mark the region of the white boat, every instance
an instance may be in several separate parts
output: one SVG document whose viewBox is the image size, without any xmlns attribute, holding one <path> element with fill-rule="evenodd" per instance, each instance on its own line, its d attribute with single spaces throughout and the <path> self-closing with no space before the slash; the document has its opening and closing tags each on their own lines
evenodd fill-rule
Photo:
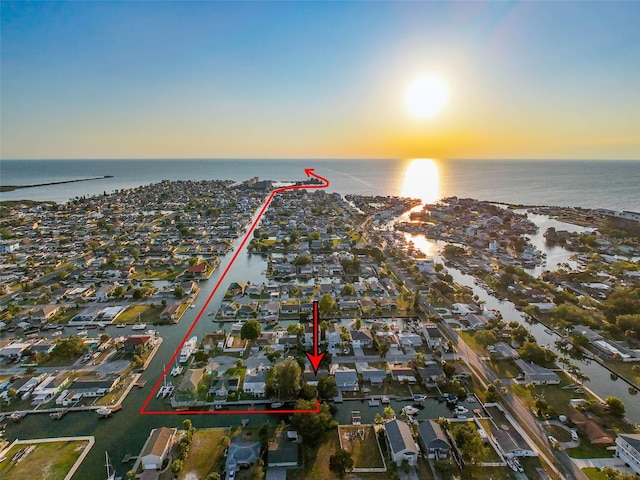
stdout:
<svg viewBox="0 0 640 480">
<path fill-rule="evenodd" d="M 171 370 L 171 375 L 173 376 L 177 376 L 181 375 L 185 367 L 177 365 Z"/>
<path fill-rule="evenodd" d="M 463 406 L 459 405 L 454 408 L 454 413 L 459 414 L 463 414 L 468 412 L 469 410 Z"/>
<path fill-rule="evenodd" d="M 275 408 L 279 408 L 283 406 L 285 404 L 282 402 L 272 402 L 270 406 L 275 409 Z"/>
<path fill-rule="evenodd" d="M 389 396 L 385 395 L 382 395 L 380 400 L 382 404 L 388 404 L 390 403 L 390 399 Z"/>
<path fill-rule="evenodd" d="M 26 412 L 20 411 L 15 411 L 17 412 L 13 412 L 9 417 L 11 420 L 16 421 L 17 421 L 25 417 L 26 416 Z"/>
<path fill-rule="evenodd" d="M 143 330 L 147 328 L 146 324 L 142 323 L 138 324 L 136 324 L 131 327 L 132 330 Z"/>
<path fill-rule="evenodd" d="M 109 416 L 112 412 L 111 408 L 104 406 L 105 407 L 101 407 L 98 409 L 96 411 L 97 414 L 103 417 Z"/>
<path fill-rule="evenodd" d="M 78 332 L 77 335 L 79 337 L 87 337 L 88 335 L 88 330 L 85 329 Z"/>
<path fill-rule="evenodd" d="M 115 471 L 112 466 L 107 452 L 105 452 L 105 456 L 107 479 L 105 480 L 115 480 Z"/>
<path fill-rule="evenodd" d="M 375 407 L 380 406 L 380 401 L 376 399 L 371 399 L 368 401 L 368 405 L 371 407 Z"/>
<path fill-rule="evenodd" d="M 418 413 L 419 413 L 419 409 L 416 408 L 411 406 L 406 406 L 402 408 L 402 410 L 405 414 L 410 416 L 415 415 Z"/>
<path fill-rule="evenodd" d="M 186 363 L 194 352 L 196 351 L 197 347 L 197 335 L 189 339 L 182 347 L 179 359 L 179 363 Z"/>
</svg>

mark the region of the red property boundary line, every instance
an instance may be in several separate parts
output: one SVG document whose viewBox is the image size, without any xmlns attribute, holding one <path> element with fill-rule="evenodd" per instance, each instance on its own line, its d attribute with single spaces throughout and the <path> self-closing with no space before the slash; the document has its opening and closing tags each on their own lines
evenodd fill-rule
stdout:
<svg viewBox="0 0 640 480">
<path fill-rule="evenodd" d="M 316 409 L 278 409 L 246 410 L 219 410 L 215 411 L 205 410 L 161 411 L 148 411 L 146 410 L 150 402 L 177 356 L 205 311 L 208 305 L 222 283 L 231 267 L 242 250 L 276 194 L 289 190 L 304 189 L 316 189 L 327 188 L 329 185 L 329 180 L 316 174 L 313 168 L 308 168 L 304 170 L 308 177 L 312 176 L 322 181 L 322 184 L 314 185 L 295 185 L 278 188 L 273 190 L 235 252 L 231 260 L 225 269 L 178 347 L 166 367 L 139 411 L 140 415 L 166 415 L 221 414 L 243 414 L 247 415 L 268 413 L 275 414 L 316 413 L 320 413 L 320 401 L 316 399 Z"/>
</svg>

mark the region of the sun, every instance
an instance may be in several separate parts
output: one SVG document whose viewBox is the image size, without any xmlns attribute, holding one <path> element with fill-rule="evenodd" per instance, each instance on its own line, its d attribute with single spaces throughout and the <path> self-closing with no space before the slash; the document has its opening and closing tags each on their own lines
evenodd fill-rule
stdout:
<svg viewBox="0 0 640 480">
<path fill-rule="evenodd" d="M 434 117 L 442 111 L 447 104 L 449 93 L 448 85 L 444 79 L 438 75 L 432 74 L 423 74 L 414 79 L 406 88 L 404 97 L 404 101 L 407 111 L 416 117 L 426 119 Z"/>
</svg>

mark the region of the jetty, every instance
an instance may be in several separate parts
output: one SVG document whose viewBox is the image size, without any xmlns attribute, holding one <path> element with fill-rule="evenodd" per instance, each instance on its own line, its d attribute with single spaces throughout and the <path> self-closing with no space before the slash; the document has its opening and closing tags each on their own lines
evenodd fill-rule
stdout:
<svg viewBox="0 0 640 480">
<path fill-rule="evenodd" d="M 0 192 L 5 192 L 12 191 L 20 189 L 28 188 L 32 188 L 44 186 L 48 186 L 80 182 L 95 180 L 100 180 L 104 179 L 113 178 L 113 175 L 106 175 L 104 176 L 94 177 L 62 181 L 42 183 L 38 184 L 18 185 L 0 185 Z"/>
</svg>

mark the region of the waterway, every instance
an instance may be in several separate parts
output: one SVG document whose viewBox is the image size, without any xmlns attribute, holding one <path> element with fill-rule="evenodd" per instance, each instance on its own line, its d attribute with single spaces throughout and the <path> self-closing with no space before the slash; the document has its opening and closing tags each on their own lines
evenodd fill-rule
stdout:
<svg viewBox="0 0 640 480">
<path fill-rule="evenodd" d="M 220 265 L 209 279 L 199 283 L 201 291 L 192 309 L 188 309 L 179 324 L 153 326 L 165 340 L 141 379 L 148 381 L 143 389 L 134 387 L 123 403 L 123 409 L 107 418 L 99 418 L 95 412 L 69 414 L 58 420 L 53 420 L 47 415 L 28 415 L 18 423 L 9 423 L 5 435 L 8 440 L 65 436 L 94 435 L 97 441 L 74 476 L 74 480 L 99 480 L 105 478 L 104 452 L 108 451 L 118 476 L 123 476 L 133 466 L 133 462 L 126 464 L 120 463 L 126 454 L 138 455 L 151 430 L 163 426 L 179 428 L 187 415 L 140 415 L 139 411 L 165 367 L 181 343 L 234 254 L 233 250 L 223 257 Z M 202 339 L 204 334 L 219 330 L 221 326 L 206 314 L 210 311 L 217 311 L 229 284 L 235 281 L 250 281 L 257 284 L 267 280 L 263 273 L 266 267 L 265 258 L 260 255 L 247 255 L 246 244 L 227 275 L 223 283 L 211 300 L 192 333 Z M 276 424 L 286 417 L 275 415 L 235 415 L 225 414 L 207 415 L 189 414 L 195 428 L 205 428 L 225 426 L 240 426 L 242 419 L 249 419 L 249 426 L 259 426 L 266 422 Z M 136 332 L 109 326 L 106 332 L 113 336 Z M 149 409 L 160 406 L 154 397 Z M 241 239 L 234 241 L 233 249 L 240 247 Z"/>
<path fill-rule="evenodd" d="M 453 267 L 446 267 L 456 283 L 471 288 L 488 309 L 492 309 L 500 312 L 506 322 L 516 321 L 527 328 L 536 339 L 539 345 L 546 346 L 559 355 L 565 354 L 557 348 L 555 342 L 561 338 L 556 333 L 548 333 L 546 327 L 539 323 L 532 324 L 527 321 L 528 316 L 518 310 L 512 302 L 500 300 L 486 290 L 475 283 L 475 278 Z M 627 419 L 636 424 L 640 423 L 640 405 L 636 396 L 629 394 L 629 385 L 621 379 L 612 380 L 610 372 L 597 362 L 588 360 L 571 359 L 589 379 L 584 385 L 602 399 L 613 394 L 625 403 Z M 554 270 L 560 265 L 566 263 L 575 267 L 575 263 L 569 258 L 574 254 L 560 246 L 548 246 L 544 240 L 543 233 L 550 227 L 579 232 L 590 231 L 590 229 L 554 220 L 544 215 L 529 214 L 529 218 L 541 229 L 534 235 L 529 236 L 532 243 L 541 251 L 546 254 L 546 263 L 529 271 L 532 275 L 538 276 L 545 270 Z M 439 241 L 433 241 L 421 235 L 405 234 L 407 239 L 412 241 L 416 247 L 423 251 L 427 256 L 439 262 L 443 262 L 440 252 L 446 243 Z"/>
</svg>

